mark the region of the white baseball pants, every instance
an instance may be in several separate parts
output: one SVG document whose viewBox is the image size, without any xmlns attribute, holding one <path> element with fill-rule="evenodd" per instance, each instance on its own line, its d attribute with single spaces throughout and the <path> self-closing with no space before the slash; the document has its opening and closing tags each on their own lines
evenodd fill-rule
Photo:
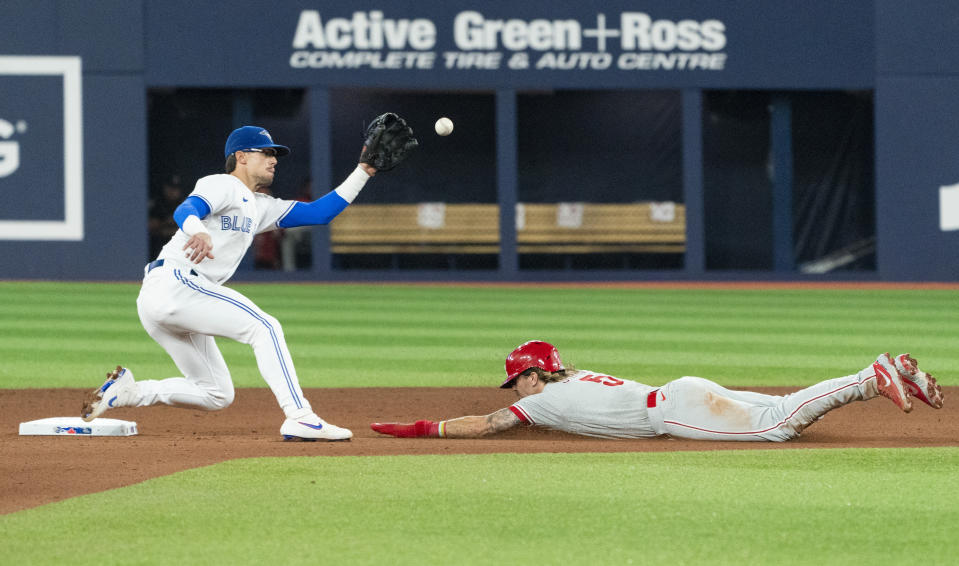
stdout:
<svg viewBox="0 0 959 566">
<path fill-rule="evenodd" d="M 649 416 L 657 433 L 688 439 L 731 441 L 784 441 L 799 437 L 803 430 L 831 410 L 855 401 L 870 399 L 878 395 L 874 369 L 870 366 L 856 374 L 825 381 L 786 396 L 775 396 L 752 392 L 729 390 L 711 381 L 697 377 L 686 377 L 667 383 L 656 392 L 655 407 L 648 407 Z"/>
<path fill-rule="evenodd" d="M 215 344 L 214 336 L 229 338 L 252 346 L 260 373 L 276 397 L 287 418 L 297 418 L 313 412 L 310 405 L 303 395 L 280 323 L 240 293 L 191 273 L 190 267 L 167 262 L 146 274 L 137 302 L 139 317 L 148 334 L 167 351 L 183 376 L 164 379 L 137 381 L 137 396 L 134 407 L 161 404 L 206 410 L 217 410 L 229 406 L 234 398 L 234 387 L 225 360 Z"/>
</svg>

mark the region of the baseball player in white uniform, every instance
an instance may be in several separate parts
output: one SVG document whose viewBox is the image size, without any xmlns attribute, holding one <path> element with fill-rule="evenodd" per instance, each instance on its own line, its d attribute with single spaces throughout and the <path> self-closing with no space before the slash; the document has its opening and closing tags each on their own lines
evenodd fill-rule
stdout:
<svg viewBox="0 0 959 566">
<path fill-rule="evenodd" d="M 711 381 L 697 377 L 686 377 L 655 387 L 587 370 L 565 369 L 555 346 L 543 341 L 530 341 L 516 348 L 506 359 L 507 380 L 500 387 L 514 389 L 520 399 L 511 406 L 485 416 L 469 416 L 438 422 L 420 420 L 410 424 L 392 423 L 372 423 L 371 428 L 380 433 L 401 437 L 436 437 L 471 438 L 501 432 L 523 424 L 540 426 L 586 436 L 609 438 L 646 438 L 666 435 L 686 439 L 732 441 L 784 441 L 799 437 L 803 430 L 831 410 L 855 401 L 868 400 L 881 395 L 888 398 L 906 413 L 912 410 L 912 396 L 937 409 L 943 406 L 943 394 L 934 378 L 918 368 L 910 354 L 902 354 L 893 359 L 887 354 L 880 355 L 874 363 L 855 374 L 825 381 L 786 396 L 775 396 L 727 389 Z"/>
<path fill-rule="evenodd" d="M 223 286 L 234 273 L 256 234 L 280 228 L 328 223 L 352 202 L 377 170 L 367 150 L 382 140 L 367 138 L 359 165 L 340 186 L 312 203 L 278 199 L 256 191 L 272 184 L 278 157 L 288 154 L 290 148 L 274 143 L 268 131 L 258 126 L 244 126 L 232 132 L 225 143 L 226 173 L 199 178 L 194 189 L 173 215 L 180 229 L 162 249 L 156 260 L 145 266 L 142 288 L 137 300 L 138 314 L 145 329 L 169 354 L 183 376 L 154 380 L 135 380 L 131 369 L 120 366 L 108 374 L 106 382 L 88 395 L 80 415 L 89 422 L 113 407 L 139 407 L 161 404 L 192 409 L 219 410 L 231 405 L 235 393 L 228 368 L 214 340 L 214 336 L 226 337 L 252 346 L 260 373 L 275 396 L 286 417 L 279 430 L 285 439 L 320 440 L 348 440 L 353 432 L 320 419 L 303 393 L 280 323 L 239 292 Z M 404 128 L 395 128 L 391 138 L 400 140 L 407 151 L 416 145 L 410 129 L 397 117 Z M 391 168 L 403 158 L 402 154 L 387 166 Z"/>
</svg>

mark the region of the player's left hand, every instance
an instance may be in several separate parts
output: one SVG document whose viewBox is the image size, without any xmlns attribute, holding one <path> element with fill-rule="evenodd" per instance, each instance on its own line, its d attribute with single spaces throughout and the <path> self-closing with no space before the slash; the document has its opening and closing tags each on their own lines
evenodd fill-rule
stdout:
<svg viewBox="0 0 959 566">
<path fill-rule="evenodd" d="M 417 139 L 413 136 L 413 132 L 404 119 L 393 113 L 386 113 L 377 117 L 368 127 L 359 162 L 365 164 L 378 171 L 389 171 L 403 161 L 418 145 Z"/>
<path fill-rule="evenodd" d="M 213 247 L 211 236 L 206 233 L 199 233 L 192 236 L 188 241 L 183 248 L 186 252 L 185 256 L 192 262 L 197 264 L 206 259 L 215 259 L 211 251 Z"/>
</svg>

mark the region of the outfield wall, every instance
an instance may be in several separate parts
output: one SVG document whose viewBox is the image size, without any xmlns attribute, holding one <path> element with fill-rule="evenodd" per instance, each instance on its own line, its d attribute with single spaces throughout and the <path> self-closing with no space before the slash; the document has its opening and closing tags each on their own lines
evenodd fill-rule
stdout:
<svg viewBox="0 0 959 566">
<path fill-rule="evenodd" d="M 334 165 L 333 119 L 339 94 L 354 89 L 483 94 L 492 100 L 490 129 L 496 201 L 502 208 L 501 225 L 510 226 L 524 165 L 518 131 L 524 92 L 670 90 L 680 93 L 681 193 L 687 216 L 686 254 L 679 269 L 522 271 L 517 266 L 514 232 L 503 228 L 498 267 L 488 271 L 345 272 L 330 267 L 325 231 L 314 233 L 315 267 L 288 277 L 314 280 L 466 278 L 492 280 L 553 279 L 701 279 L 748 278 L 801 279 L 958 280 L 959 197 L 947 187 L 959 183 L 959 166 L 952 149 L 959 146 L 959 114 L 955 100 L 959 42 L 949 25 L 959 14 L 953 2 L 927 2 L 921 11 L 890 0 L 800 3 L 759 0 L 732 3 L 655 0 L 584 5 L 572 1 L 488 2 L 373 2 L 344 4 L 330 1 L 198 3 L 187 0 L 5 1 L 0 26 L 0 131 L 0 278 L 136 279 L 149 256 L 145 225 L 151 158 L 149 123 L 148 93 L 174 89 L 301 89 L 306 93 L 308 170 L 316 186 L 331 186 L 342 173 Z M 705 227 L 719 206 L 749 210 L 750 203 L 710 198 L 703 168 L 703 100 L 707 93 L 726 90 L 780 91 L 867 91 L 874 101 L 875 268 L 813 276 L 800 274 L 792 261 L 790 211 L 775 204 L 791 197 L 791 179 L 780 166 L 772 184 L 772 228 L 750 238 L 773 240 L 771 269 L 709 269 Z M 217 153 L 228 128 L 210 133 L 213 156 L 197 151 L 197 160 L 222 161 Z M 278 278 L 280 274 L 243 271 L 240 278 Z M 789 140 L 789 113 L 777 140 Z"/>
</svg>

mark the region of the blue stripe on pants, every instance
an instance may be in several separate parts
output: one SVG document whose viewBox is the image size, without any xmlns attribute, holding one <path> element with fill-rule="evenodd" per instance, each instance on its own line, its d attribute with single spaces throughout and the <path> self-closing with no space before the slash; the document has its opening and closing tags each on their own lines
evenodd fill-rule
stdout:
<svg viewBox="0 0 959 566">
<path fill-rule="evenodd" d="M 175 269 L 174 272 L 177 279 L 190 288 L 201 293 L 214 298 L 219 299 L 238 307 L 252 316 L 267 328 L 269 332 L 274 345 L 274 349 L 276 353 L 289 390 L 292 396 L 297 408 L 302 408 L 303 404 L 296 392 L 294 384 L 285 362 L 277 335 L 275 330 L 269 322 L 246 305 L 230 297 L 213 292 L 203 288 L 182 276 L 179 269 Z"/>
</svg>

